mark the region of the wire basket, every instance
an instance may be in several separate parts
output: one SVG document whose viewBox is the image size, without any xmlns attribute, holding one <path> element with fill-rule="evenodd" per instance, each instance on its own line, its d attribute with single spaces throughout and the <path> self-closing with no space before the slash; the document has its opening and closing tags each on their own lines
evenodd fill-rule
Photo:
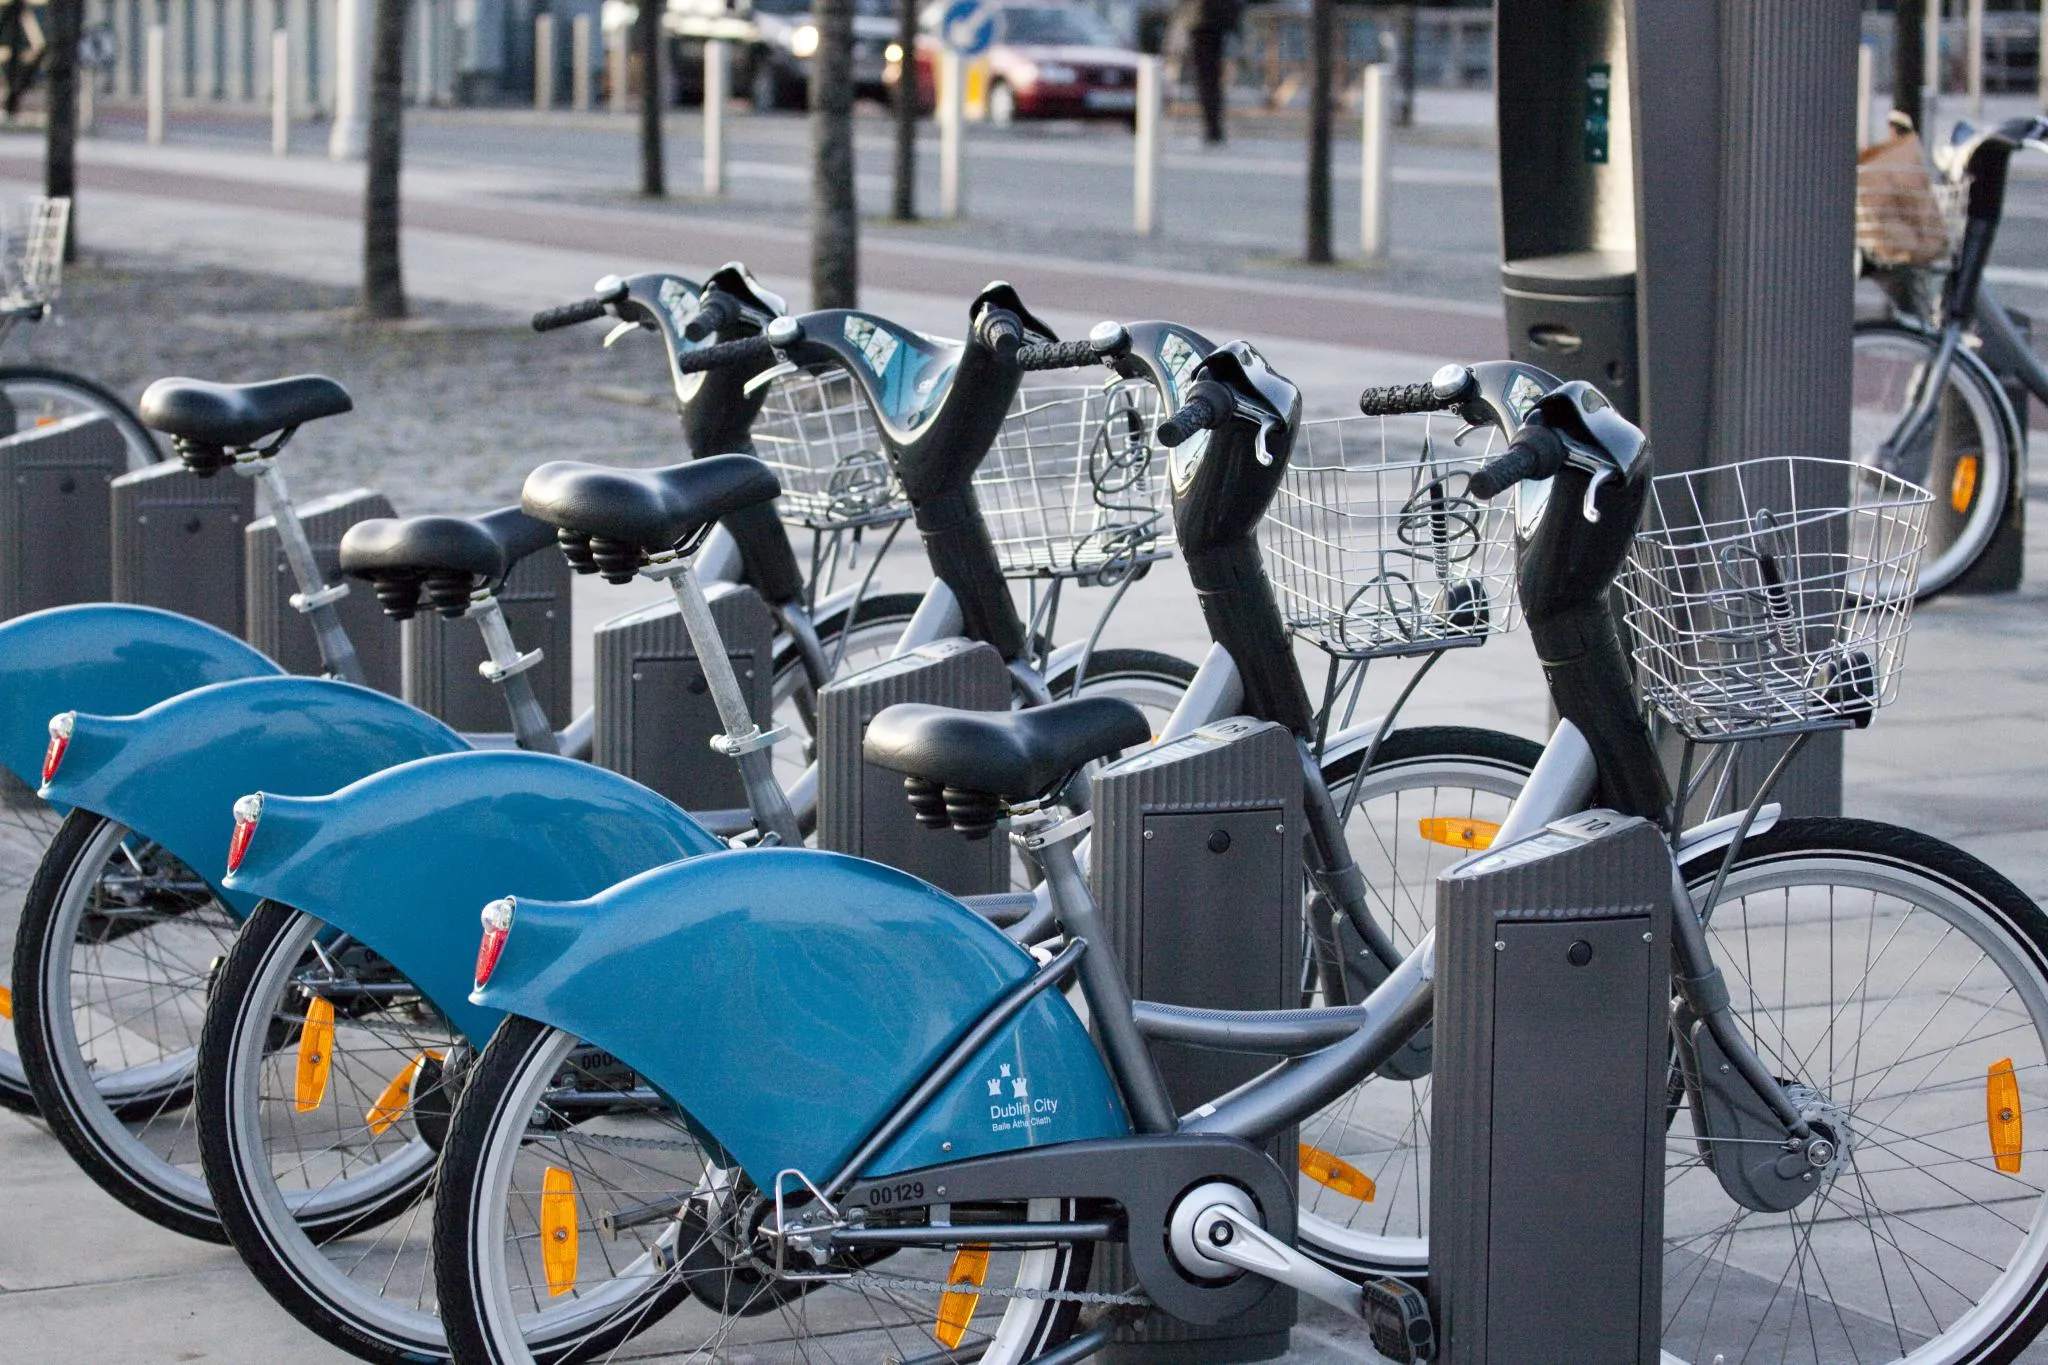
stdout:
<svg viewBox="0 0 2048 1365">
<path fill-rule="evenodd" d="M 53 304 L 60 292 L 64 245 L 72 200 L 63 197 L 15 200 L 0 204 L 0 312 L 26 311 Z"/>
<path fill-rule="evenodd" d="M 1960 230 L 1964 201 L 1964 184 L 1930 172 L 1923 146 L 1918 138 L 1908 133 L 1867 149 L 1860 155 L 1856 173 L 1855 218 L 1857 247 L 1872 263 L 1882 266 L 1927 266 L 1945 260 Z"/>
<path fill-rule="evenodd" d="M 1778 456 L 1653 479 L 1650 511 L 1622 581 L 1639 680 L 1648 701 L 1685 735 L 1701 742 L 1867 724 L 1874 710 L 1896 697 L 1931 495 L 1892 475 L 1844 461 Z"/>
<path fill-rule="evenodd" d="M 792 372 L 773 381 L 750 433 L 755 454 L 775 471 L 784 491 L 776 506 L 783 522 L 821 532 L 897 521 L 909 514 L 908 504 L 890 469 L 870 407 L 847 371 L 835 367 Z"/>
<path fill-rule="evenodd" d="M 1299 428 L 1289 469 L 1260 533 L 1282 615 L 1291 631 L 1338 658 L 1364 658 L 1429 651 L 1460 644 L 1475 644 L 1516 624 L 1512 511 L 1470 497 L 1466 483 L 1489 452 L 1453 445 L 1451 420 L 1439 417 L 1346 417 L 1305 423 Z"/>
<path fill-rule="evenodd" d="M 974 484 L 1004 575 L 1014 578 L 1074 578 L 1101 584 L 1114 584 L 1142 565 L 1171 555 L 1173 543 L 1164 453 L 1153 444 L 1152 432 L 1164 416 L 1158 392 L 1149 382 L 1120 379 L 1098 386 L 1033 386 L 1020 390 L 997 437 L 977 471 Z"/>
</svg>

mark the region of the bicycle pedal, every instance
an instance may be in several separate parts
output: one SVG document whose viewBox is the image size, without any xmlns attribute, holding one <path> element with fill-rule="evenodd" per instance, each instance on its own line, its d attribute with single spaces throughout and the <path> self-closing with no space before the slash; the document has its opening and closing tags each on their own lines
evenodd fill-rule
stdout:
<svg viewBox="0 0 2048 1365">
<path fill-rule="evenodd" d="M 1434 1359 L 1436 1354 L 1434 1329 L 1425 1295 L 1414 1286 L 1393 1277 L 1366 1281 L 1361 1287 L 1361 1307 L 1373 1348 L 1382 1356 L 1398 1365 L 1414 1365 Z"/>
</svg>

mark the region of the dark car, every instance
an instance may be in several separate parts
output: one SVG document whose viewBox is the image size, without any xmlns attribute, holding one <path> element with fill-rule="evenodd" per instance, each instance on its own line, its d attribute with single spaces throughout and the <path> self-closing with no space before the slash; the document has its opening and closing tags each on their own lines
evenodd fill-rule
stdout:
<svg viewBox="0 0 2048 1365">
<path fill-rule="evenodd" d="M 803 106 L 806 100 L 811 55 L 816 51 L 818 30 L 811 13 L 811 0 L 754 0 L 751 13 L 757 36 L 746 48 L 735 80 L 748 92 L 756 110 Z M 854 35 L 854 79 L 856 94 L 882 98 L 886 93 L 885 72 L 897 30 L 895 0 L 855 0 Z"/>
<path fill-rule="evenodd" d="M 1109 118 L 1129 122 L 1135 119 L 1138 53 L 1093 11 L 1064 0 L 995 4 L 995 42 L 974 62 L 985 65 L 986 87 L 980 104 L 988 121 L 1003 126 L 1019 118 Z M 933 99 L 938 48 L 936 26 L 945 6 L 941 2 L 924 11 L 916 62 L 921 99 L 929 106 Z M 977 87 L 970 77 L 969 92 Z"/>
</svg>

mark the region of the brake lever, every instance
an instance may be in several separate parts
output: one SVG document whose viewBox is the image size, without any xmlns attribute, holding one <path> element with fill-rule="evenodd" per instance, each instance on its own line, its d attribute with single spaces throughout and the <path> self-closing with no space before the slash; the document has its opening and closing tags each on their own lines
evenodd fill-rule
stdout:
<svg viewBox="0 0 2048 1365">
<path fill-rule="evenodd" d="M 616 341 L 625 336 L 641 329 L 642 324 L 632 321 L 620 321 L 615 324 L 605 337 L 602 344 L 604 349 L 610 349 Z"/>
<path fill-rule="evenodd" d="M 1583 519 L 1589 523 L 1597 523 L 1603 518 L 1595 503 L 1598 491 L 1605 482 L 1614 476 L 1616 471 L 1610 467 L 1604 465 L 1593 471 L 1583 498 L 1581 511 Z"/>
<path fill-rule="evenodd" d="M 797 372 L 799 368 L 794 362 L 785 360 L 758 373 L 743 385 L 742 392 L 743 396 L 750 396 L 760 389 L 780 378 Z"/>
<path fill-rule="evenodd" d="M 1272 465 L 1276 457 L 1275 453 L 1269 448 L 1269 441 L 1273 432 L 1282 425 L 1278 418 L 1262 414 L 1259 417 L 1259 431 L 1254 450 L 1255 457 L 1263 467 Z"/>
</svg>

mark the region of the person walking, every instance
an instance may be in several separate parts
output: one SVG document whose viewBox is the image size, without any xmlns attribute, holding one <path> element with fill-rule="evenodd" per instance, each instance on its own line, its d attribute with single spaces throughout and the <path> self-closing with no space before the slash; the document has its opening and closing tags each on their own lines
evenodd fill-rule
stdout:
<svg viewBox="0 0 2048 1365">
<path fill-rule="evenodd" d="M 1181 13 L 1175 17 L 1184 23 L 1187 34 L 1187 60 L 1192 67 L 1199 102 L 1202 109 L 1205 142 L 1218 145 L 1225 140 L 1225 93 L 1223 66 L 1225 41 L 1238 28 L 1241 18 L 1243 0 L 1182 0 Z"/>
</svg>

